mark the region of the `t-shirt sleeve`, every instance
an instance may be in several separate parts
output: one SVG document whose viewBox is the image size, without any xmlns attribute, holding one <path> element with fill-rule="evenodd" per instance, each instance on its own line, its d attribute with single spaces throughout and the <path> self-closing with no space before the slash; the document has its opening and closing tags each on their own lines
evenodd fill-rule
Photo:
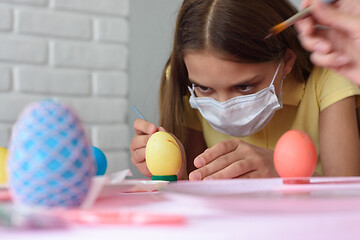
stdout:
<svg viewBox="0 0 360 240">
<path fill-rule="evenodd" d="M 360 104 L 360 88 L 352 83 L 347 79 L 339 75 L 333 71 L 327 69 L 319 68 L 317 76 L 315 76 L 316 80 L 316 88 L 320 109 L 320 111 L 333 104 L 341 100 L 351 96 L 355 96 L 356 101 L 356 105 L 359 106 Z"/>
<path fill-rule="evenodd" d="M 199 119 L 196 113 L 197 110 L 192 108 L 191 107 L 189 101 L 189 96 L 184 96 L 182 100 L 183 101 L 184 109 L 184 113 L 186 125 L 188 128 L 199 131 L 202 131 L 202 127 Z"/>
</svg>

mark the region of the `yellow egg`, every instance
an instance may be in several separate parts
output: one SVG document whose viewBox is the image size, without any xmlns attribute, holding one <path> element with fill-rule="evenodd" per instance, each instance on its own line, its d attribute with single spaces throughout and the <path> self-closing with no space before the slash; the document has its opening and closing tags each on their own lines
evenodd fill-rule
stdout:
<svg viewBox="0 0 360 240">
<path fill-rule="evenodd" d="M 0 147 L 0 184 L 5 184 L 7 181 L 6 164 L 7 153 L 7 149 Z"/>
<path fill-rule="evenodd" d="M 157 132 L 151 136 L 148 141 L 146 147 L 146 163 L 149 170 L 153 175 L 157 176 L 161 176 L 176 175 L 181 167 L 182 158 L 180 149 L 176 141 L 169 133 L 163 132 Z"/>
</svg>

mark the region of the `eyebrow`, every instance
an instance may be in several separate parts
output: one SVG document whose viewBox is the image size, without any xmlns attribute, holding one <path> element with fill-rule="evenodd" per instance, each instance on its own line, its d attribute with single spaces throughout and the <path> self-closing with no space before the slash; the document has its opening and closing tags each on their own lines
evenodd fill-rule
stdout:
<svg viewBox="0 0 360 240">
<path fill-rule="evenodd" d="M 234 84 L 231 86 L 229 87 L 234 87 L 243 85 L 247 85 L 251 84 L 257 79 L 259 79 L 263 77 L 262 75 L 255 75 L 255 76 L 240 83 Z M 190 83 L 203 87 L 208 87 L 198 83 L 192 79 L 189 78 Z"/>
</svg>

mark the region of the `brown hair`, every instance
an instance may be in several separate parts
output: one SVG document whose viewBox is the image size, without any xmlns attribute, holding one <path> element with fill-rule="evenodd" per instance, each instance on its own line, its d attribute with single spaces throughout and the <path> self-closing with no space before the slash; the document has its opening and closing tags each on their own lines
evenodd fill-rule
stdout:
<svg viewBox="0 0 360 240">
<path fill-rule="evenodd" d="M 265 38 L 270 28 L 295 14 L 298 10 L 286 0 L 184 0 L 177 18 L 173 48 L 170 58 L 164 69 L 161 82 L 159 99 L 160 103 L 160 123 L 166 130 L 175 134 L 181 141 L 185 141 L 186 129 L 182 99 L 187 93 L 187 88 L 190 84 L 186 67 L 184 63 L 184 53 L 189 50 L 199 50 L 212 49 L 235 61 L 251 63 L 259 63 L 272 61 L 279 62 L 284 56 L 286 49 L 291 49 L 297 56 L 290 77 L 299 81 L 306 81 L 313 67 L 309 58 L 309 53 L 302 48 L 298 40 L 296 30 L 292 27 L 287 29 L 276 36 L 266 39 Z M 166 72 L 171 66 L 169 74 Z"/>
</svg>

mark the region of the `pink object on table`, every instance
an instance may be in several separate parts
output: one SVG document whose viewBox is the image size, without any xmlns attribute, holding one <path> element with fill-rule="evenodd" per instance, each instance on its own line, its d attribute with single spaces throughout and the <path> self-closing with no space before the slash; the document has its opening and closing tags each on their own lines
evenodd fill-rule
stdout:
<svg viewBox="0 0 360 240">
<path fill-rule="evenodd" d="M 285 178 L 309 178 L 313 173 L 316 167 L 317 161 L 317 153 L 316 148 L 312 140 L 305 132 L 297 130 L 291 130 L 283 134 L 280 138 L 276 144 L 274 151 L 274 164 L 277 171 L 280 177 Z"/>
<path fill-rule="evenodd" d="M 2 202 L 6 202 L 11 201 L 12 197 L 11 199 L 11 195 L 10 192 L 6 189 L 0 189 L 0 201 Z"/>
<path fill-rule="evenodd" d="M 185 223 L 185 217 L 181 215 L 177 214 L 160 214 L 143 212 L 117 211 L 106 211 L 84 210 L 63 210 L 65 211 L 51 212 L 48 214 L 59 217 L 70 222 L 81 224 L 92 224 L 96 225 L 109 224 L 119 224 L 142 225 L 181 225 Z"/>
<path fill-rule="evenodd" d="M 220 209 L 232 212 L 247 213 L 251 212 L 262 213 L 266 212 L 269 213 L 290 212 L 294 213 L 305 212 L 323 212 L 360 210 L 360 177 L 336 178 L 330 178 L 311 178 L 308 183 L 298 184 L 284 184 L 282 178 L 262 179 L 222 180 L 216 180 L 201 182 L 185 182 L 169 185 L 163 189 L 167 196 L 173 200 L 191 205 L 205 205 L 211 208 Z"/>
<path fill-rule="evenodd" d="M 190 239 L 205 239 L 209 240 L 242 238 L 252 240 L 276 239 L 311 240 L 356 239 L 360 234 L 360 177 L 334 178 L 323 178 L 310 178 L 310 184 L 283 184 L 282 178 L 264 179 L 237 179 L 231 180 L 191 182 L 186 181 L 168 185 L 156 192 L 136 193 L 122 193 L 98 199 L 90 209 L 90 214 L 86 211 L 74 215 L 69 228 L 65 229 L 48 231 L 0 231 L 0 239 L 13 240 L 61 240 L 66 239 L 75 240 L 82 239 L 93 240 L 118 238 L 125 239 L 135 239 L 158 240 L 160 236 L 165 239 L 179 240 Z M 185 224 L 166 224 L 164 219 L 164 224 L 148 223 L 116 224 L 116 215 L 122 213 L 133 213 L 144 217 L 157 216 L 179 216 L 185 220 Z M 100 212 L 101 223 L 97 223 L 99 216 L 93 216 Z M 86 221 L 86 225 L 74 220 Z"/>
</svg>

